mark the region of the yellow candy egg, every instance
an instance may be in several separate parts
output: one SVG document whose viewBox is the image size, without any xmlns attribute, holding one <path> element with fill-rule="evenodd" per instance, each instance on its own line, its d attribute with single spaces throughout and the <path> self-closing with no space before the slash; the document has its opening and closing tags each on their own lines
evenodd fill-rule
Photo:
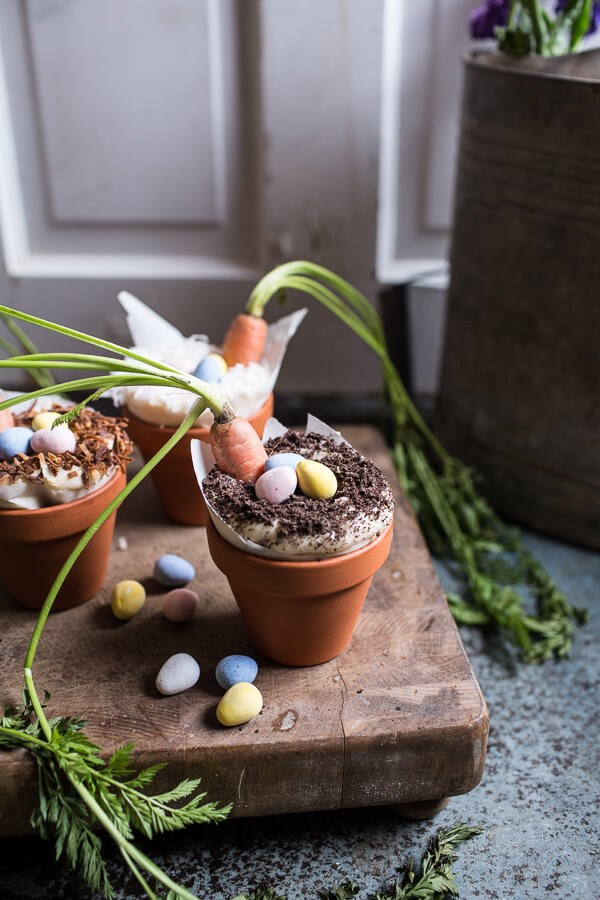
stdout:
<svg viewBox="0 0 600 900">
<path fill-rule="evenodd" d="M 254 684 L 247 682 L 238 682 L 229 688 L 223 696 L 217 707 L 216 714 L 219 722 L 223 725 L 229 727 L 244 724 L 259 714 L 263 706 L 263 699 L 261 693 Z"/>
<path fill-rule="evenodd" d="M 303 494 L 313 499 L 328 499 L 334 496 L 337 490 L 337 480 L 335 475 L 330 468 L 319 462 L 312 460 L 304 460 L 296 465 L 296 472 L 298 480 L 298 484 Z"/>
<path fill-rule="evenodd" d="M 128 620 L 138 613 L 145 603 L 146 595 L 144 587 L 138 582 L 134 580 L 123 580 L 114 586 L 112 594 L 111 606 L 115 617 L 121 620 Z"/>
<path fill-rule="evenodd" d="M 37 414 L 33 419 L 31 427 L 34 432 L 45 428 L 50 428 L 52 424 L 60 415 L 58 412 L 44 411 Z"/>
</svg>

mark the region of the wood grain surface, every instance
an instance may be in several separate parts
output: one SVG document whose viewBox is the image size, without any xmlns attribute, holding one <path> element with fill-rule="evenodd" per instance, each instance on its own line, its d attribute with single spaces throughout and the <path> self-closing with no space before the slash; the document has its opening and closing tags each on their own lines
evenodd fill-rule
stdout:
<svg viewBox="0 0 600 900">
<path fill-rule="evenodd" d="M 389 559 L 373 580 L 352 644 L 337 659 L 312 668 L 286 668 L 258 657 L 248 640 L 226 581 L 210 560 L 203 528 L 179 526 L 165 521 L 151 483 L 147 480 L 125 503 L 119 512 L 107 584 L 93 600 L 78 608 L 50 615 L 33 668 L 38 691 L 50 690 L 49 715 L 76 715 L 88 719 L 87 733 L 108 754 L 127 741 L 135 741 L 138 765 L 167 761 L 156 786 L 169 787 L 185 776 L 200 776 L 209 799 L 234 803 L 233 816 L 245 816 L 436 800 L 471 790 L 480 780 L 484 766 L 488 729 L 487 709 L 408 503 L 399 490 L 393 544 Z M 231 652 L 255 655 L 260 667 L 256 683 L 265 698 L 262 714 L 242 727 L 227 729 L 219 725 L 214 711 L 222 693 L 213 675 L 217 661 Z M 22 683 L 22 664 L 36 614 L 21 608 L 0 588 L 0 704 L 19 702 Z M 34 766 L 26 751 L 0 752 L 0 834 L 26 833 L 36 794 Z M 194 620 L 172 624 L 160 613 L 164 590 L 152 580 L 153 563 L 163 553 L 178 553 L 195 563 L 196 579 L 190 586 L 198 591 L 202 602 Z M 194 688 L 177 696 L 161 697 L 154 684 L 159 667 L 174 652 L 189 652 L 201 663 L 201 678 Z M 145 583 L 149 597 L 142 611 L 129 622 L 117 622 L 110 609 L 111 585 L 126 577 Z M 385 471 L 392 483 L 397 484 L 383 439 L 373 428 L 351 426 L 343 434 Z M 119 537 L 127 539 L 127 550 L 117 549 Z"/>
</svg>

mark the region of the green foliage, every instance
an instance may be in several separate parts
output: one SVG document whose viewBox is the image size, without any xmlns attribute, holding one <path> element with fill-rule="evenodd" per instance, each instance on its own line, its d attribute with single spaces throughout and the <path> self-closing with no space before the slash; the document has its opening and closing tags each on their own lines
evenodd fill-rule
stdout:
<svg viewBox="0 0 600 900">
<path fill-rule="evenodd" d="M 319 896 L 320 900 L 350 900 L 358 894 L 359 890 L 359 886 L 353 882 L 346 882 L 341 885 L 331 890 L 319 892 Z"/>
<path fill-rule="evenodd" d="M 158 764 L 136 773 L 132 761 L 133 743 L 116 749 L 107 763 L 102 759 L 100 748 L 89 739 L 82 730 L 86 723 L 79 719 L 64 717 L 47 719 L 51 732 L 50 741 L 46 739 L 28 692 L 24 690 L 22 707 L 7 707 L 0 719 L 0 750 L 24 745 L 36 760 L 39 788 L 38 805 L 32 816 L 31 823 L 44 838 L 55 838 L 57 860 L 64 856 L 72 868 L 79 870 L 92 891 L 101 890 L 106 899 L 114 896 L 103 857 L 101 840 L 94 831 L 97 823 L 93 808 L 100 809 L 112 823 L 123 857 L 139 880 L 141 876 L 137 863 L 141 863 L 158 881 L 168 885 L 172 897 L 190 897 L 189 892 L 181 891 L 153 864 L 145 866 L 145 857 L 134 850 L 131 841 L 136 830 L 149 839 L 156 834 L 178 830 L 192 824 L 222 822 L 228 814 L 231 806 L 219 807 L 214 803 L 203 803 L 206 794 L 198 792 L 200 779 L 186 779 L 170 790 L 155 795 L 145 792 L 164 765 Z"/>
<path fill-rule="evenodd" d="M 507 27 L 496 27 L 495 34 L 499 49 L 510 55 L 521 57 L 531 54 L 546 56 L 554 56 L 566 54 L 575 50 L 590 26 L 592 10 L 592 0 L 569 0 L 564 7 L 553 15 L 543 8 L 540 0 L 512 0 Z"/>
<path fill-rule="evenodd" d="M 449 829 L 440 831 L 430 841 L 422 860 L 420 877 L 415 871 L 413 858 L 411 858 L 401 877 L 390 890 L 376 896 L 376 900 L 407 900 L 413 898 L 423 900 L 438 900 L 442 898 L 459 896 L 452 865 L 457 858 L 455 851 L 460 844 L 481 833 L 481 828 L 458 824 Z"/>
<path fill-rule="evenodd" d="M 393 885 L 382 893 L 378 892 L 372 900 L 439 900 L 459 896 L 452 865 L 457 859 L 456 850 L 460 844 L 482 833 L 480 828 L 459 823 L 448 829 L 440 829 L 430 841 L 421 862 L 420 873 L 415 870 L 415 862 L 411 857 Z M 349 881 L 330 889 L 318 892 L 319 900 L 350 900 L 359 894 L 361 888 L 355 883 Z M 260 888 L 249 894 L 239 894 L 232 900 L 286 900 L 286 896 L 278 895 L 273 887 Z"/>
<path fill-rule="evenodd" d="M 37 353 L 37 349 L 35 345 L 28 336 L 10 316 L 0 312 L 0 322 L 17 343 L 16 345 L 5 338 L 0 336 L 0 347 L 11 356 L 18 356 L 22 349 L 29 354 L 33 354 Z M 47 368 L 29 368 L 25 366 L 24 368 L 28 371 L 33 380 L 42 388 L 47 387 L 53 384 L 54 380 L 50 372 Z"/>
</svg>

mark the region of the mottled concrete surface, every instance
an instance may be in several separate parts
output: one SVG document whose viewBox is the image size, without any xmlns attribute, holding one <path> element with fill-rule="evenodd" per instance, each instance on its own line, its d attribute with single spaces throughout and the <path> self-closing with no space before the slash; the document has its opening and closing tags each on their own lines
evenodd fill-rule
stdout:
<svg viewBox="0 0 600 900">
<path fill-rule="evenodd" d="M 491 727 L 487 767 L 481 785 L 470 794 L 456 798 L 433 821 L 414 823 L 400 821 L 389 808 L 233 821 L 214 829 L 198 828 L 157 841 L 146 849 L 167 871 L 203 899 L 224 900 L 269 882 L 290 900 L 317 898 L 319 890 L 351 878 L 362 886 L 358 900 L 366 900 L 391 882 L 411 853 L 419 858 L 435 828 L 460 821 L 482 826 L 483 834 L 461 847 L 455 869 L 462 898 L 544 898 L 593 900 L 600 897 L 598 846 L 599 752 L 600 737 L 598 701 L 600 618 L 600 555 L 528 534 L 527 541 L 574 603 L 589 608 L 592 620 L 577 636 L 571 661 L 534 667 L 520 664 L 499 640 L 490 640 L 477 631 L 463 630 L 464 641 L 490 707 Z M 79 879 L 54 862 L 52 848 L 37 839 L 0 840 L 0 898 L 89 898 Z M 118 898 L 139 897 L 135 884 L 124 876 L 118 854 L 107 844 L 107 854 Z"/>
</svg>

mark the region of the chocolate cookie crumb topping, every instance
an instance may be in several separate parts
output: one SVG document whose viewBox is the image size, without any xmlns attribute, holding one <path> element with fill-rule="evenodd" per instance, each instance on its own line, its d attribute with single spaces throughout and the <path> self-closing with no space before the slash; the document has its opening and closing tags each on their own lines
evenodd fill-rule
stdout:
<svg viewBox="0 0 600 900">
<path fill-rule="evenodd" d="M 297 493 L 276 506 L 257 498 L 252 484 L 238 481 L 215 467 L 204 480 L 203 487 L 207 500 L 235 531 L 255 541 L 254 530 L 264 534 L 258 542 L 267 547 L 285 544 L 288 551 L 309 545 L 315 549 L 342 544 L 346 546 L 364 544 L 366 523 L 374 523 L 375 531 L 371 538 L 375 537 L 391 519 L 394 501 L 391 489 L 378 467 L 347 444 L 337 444 L 334 439 L 311 432 L 307 434 L 289 431 L 284 436 L 269 440 L 265 445 L 268 455 L 290 452 L 321 462 L 330 468 L 337 478 L 338 490 L 331 499 L 313 499 Z M 249 522 L 253 530 L 249 532 Z"/>
<path fill-rule="evenodd" d="M 82 480 L 86 486 L 89 482 L 89 476 L 92 469 L 101 477 L 110 469 L 117 468 L 124 471 L 133 454 L 133 444 L 126 432 L 126 419 L 106 416 L 86 406 L 69 424 L 77 440 L 77 444 L 73 452 L 25 455 L 21 454 L 10 461 L 0 461 L 0 485 L 12 482 L 18 478 L 33 482 L 39 482 L 43 477 L 42 467 L 45 462 L 52 475 L 56 475 L 61 469 L 69 472 L 68 477 L 74 477 L 77 473 L 73 470 L 77 467 L 81 470 Z M 30 427 L 37 410 L 31 409 L 15 416 L 15 426 Z M 54 404 L 50 411 L 65 414 L 70 408 Z"/>
</svg>

